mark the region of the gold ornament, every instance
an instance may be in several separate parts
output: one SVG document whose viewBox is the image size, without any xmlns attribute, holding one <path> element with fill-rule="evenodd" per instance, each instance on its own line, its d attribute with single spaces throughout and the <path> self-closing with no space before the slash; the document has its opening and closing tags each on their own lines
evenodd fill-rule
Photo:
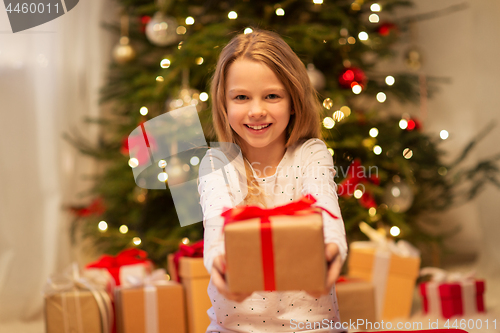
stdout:
<svg viewBox="0 0 500 333">
<path fill-rule="evenodd" d="M 417 48 L 413 47 L 406 52 L 405 57 L 405 62 L 407 66 L 411 69 L 416 71 L 420 69 L 422 64 L 423 59 L 421 54 L 419 50 Z"/>
<path fill-rule="evenodd" d="M 129 43 L 129 38 L 125 36 L 122 36 L 118 45 L 115 46 L 113 50 L 113 57 L 116 62 L 120 64 L 124 64 L 129 62 L 135 58 L 136 54 L 135 50 L 134 49 Z"/>
</svg>

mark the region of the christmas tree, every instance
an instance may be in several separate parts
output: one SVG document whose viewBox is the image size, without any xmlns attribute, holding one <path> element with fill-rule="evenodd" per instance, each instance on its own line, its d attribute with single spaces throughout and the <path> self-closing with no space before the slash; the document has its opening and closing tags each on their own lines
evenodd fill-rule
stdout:
<svg viewBox="0 0 500 333">
<path fill-rule="evenodd" d="M 394 45 L 409 37 L 409 26 L 420 17 L 394 19 L 394 10 L 411 6 L 411 1 L 387 0 L 378 2 L 359 0 L 337 1 L 308 0 L 300 1 L 183 1 L 119 0 L 123 15 L 116 26 L 107 26 L 117 32 L 117 44 L 113 54 L 115 61 L 110 68 L 108 80 L 102 91 L 102 103 L 110 110 L 98 119 L 88 119 L 101 125 L 101 136 L 98 147 L 92 146 L 76 135 L 67 136 L 81 151 L 104 162 L 107 170 L 98 176 L 92 195 L 92 203 L 84 207 L 73 207 L 76 217 L 73 229 L 82 231 L 85 237 L 90 237 L 101 251 L 113 254 L 129 246 L 138 246 L 145 250 L 157 264 L 164 265 L 167 254 L 176 250 L 180 242 L 196 241 L 203 237 L 202 223 L 180 227 L 170 190 L 144 190 L 134 183 L 127 143 L 129 134 L 142 123 L 171 110 L 188 105 L 196 105 L 207 142 L 216 142 L 211 126 L 209 83 L 219 52 L 235 34 L 250 33 L 256 28 L 278 32 L 303 61 L 323 104 L 323 136 L 336 164 L 339 198 L 349 240 L 364 239 L 357 226 L 363 220 L 390 237 L 408 240 L 425 250 L 430 243 L 438 244 L 444 235 L 430 236 L 418 221 L 423 213 L 445 210 L 461 199 L 470 200 L 488 181 L 500 186 L 495 157 L 464 170 L 460 164 L 481 137 L 474 139 L 457 161 L 449 165 L 443 163 L 439 143 L 447 133 L 423 133 L 419 120 L 405 114 L 382 116 L 385 105 L 391 102 L 418 103 L 433 92 L 433 78 L 418 74 L 419 53 L 412 49 L 405 55 L 409 68 L 405 72 L 383 73 L 376 68 L 379 63 L 400 55 L 395 53 Z M 194 150 L 177 158 L 176 162 L 190 180 L 198 176 L 197 164 L 204 154 L 203 150 Z M 457 186 L 464 183 L 469 185 L 463 198 L 457 197 Z"/>
</svg>

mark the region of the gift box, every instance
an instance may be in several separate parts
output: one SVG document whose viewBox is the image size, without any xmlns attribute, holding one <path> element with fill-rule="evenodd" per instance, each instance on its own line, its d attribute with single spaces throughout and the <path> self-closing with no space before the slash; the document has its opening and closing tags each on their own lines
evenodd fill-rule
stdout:
<svg viewBox="0 0 500 333">
<path fill-rule="evenodd" d="M 179 261 L 179 275 L 184 288 L 186 297 L 188 328 L 188 333 L 205 333 L 210 321 L 207 312 L 212 305 L 207 291 L 210 277 L 203 263 L 203 258 L 199 258 L 181 257 Z"/>
<path fill-rule="evenodd" d="M 224 231 L 226 254 L 226 278 L 229 290 L 233 292 L 273 291 L 300 290 L 315 292 L 324 290 L 326 285 L 326 278 L 327 264 L 325 256 L 322 215 L 322 210 L 318 207 L 311 206 L 317 201 L 310 195 L 295 202 L 282 206 L 270 209 L 265 209 L 255 206 L 236 207 L 223 213 L 225 220 Z"/>
<path fill-rule="evenodd" d="M 147 333 L 151 332 L 160 333 L 186 333 L 186 320 L 184 291 L 182 285 L 173 281 L 168 281 L 165 279 L 166 275 L 164 270 L 158 270 L 151 275 L 145 278 L 143 281 L 131 282 L 132 286 L 124 287 L 116 287 L 115 292 L 116 316 L 118 333 Z M 156 275 L 159 278 L 152 278 Z"/>
<path fill-rule="evenodd" d="M 390 320 L 396 318 L 406 318 L 410 315 L 416 280 L 419 274 L 420 260 L 419 252 L 407 242 L 399 241 L 397 244 L 393 243 L 388 244 L 381 242 L 355 242 L 351 243 L 348 261 L 348 275 L 352 277 L 357 277 L 374 284 L 375 290 L 376 313 L 377 319 Z"/>
<path fill-rule="evenodd" d="M 336 282 L 335 286 L 341 322 L 359 322 L 356 320 L 361 319 L 365 322 L 375 322 L 377 321 L 375 309 L 375 297 L 373 284 L 357 278 L 345 277 L 340 277 Z M 358 329 L 367 329 L 369 328 L 358 327 Z"/>
<path fill-rule="evenodd" d="M 443 317 L 446 319 L 456 316 L 468 316 L 480 313 L 485 312 L 484 299 L 485 284 L 484 280 L 473 279 L 472 275 L 468 276 L 462 276 L 461 274 L 449 275 L 443 270 L 435 268 L 424 268 L 421 272 L 432 272 L 433 277 L 433 281 L 426 282 L 419 284 L 419 293 L 422 298 L 423 313 Z"/>
<path fill-rule="evenodd" d="M 62 274 L 53 276 L 49 279 L 44 291 L 44 310 L 46 330 L 47 333 L 63 333 L 70 332 L 93 333 L 112 333 L 113 315 L 110 297 L 105 290 L 93 285 L 91 282 L 80 276 L 79 270 L 73 265 L 71 274 Z"/>
<path fill-rule="evenodd" d="M 117 255 L 116 256 L 106 255 L 101 256 L 96 262 L 91 263 L 86 266 L 86 270 L 106 270 L 111 275 L 113 279 L 111 283 L 116 286 L 124 285 L 127 286 L 127 276 L 133 276 L 142 279 L 152 272 L 153 268 L 153 265 L 151 261 L 147 259 L 147 254 L 145 251 L 134 248 L 124 250 Z"/>
</svg>

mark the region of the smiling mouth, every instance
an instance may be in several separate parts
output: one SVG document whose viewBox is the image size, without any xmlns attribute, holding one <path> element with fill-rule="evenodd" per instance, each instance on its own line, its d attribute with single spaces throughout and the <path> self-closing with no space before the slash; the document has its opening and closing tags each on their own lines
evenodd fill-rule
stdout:
<svg viewBox="0 0 500 333">
<path fill-rule="evenodd" d="M 257 130 L 263 129 L 268 127 L 272 124 L 270 123 L 266 125 L 252 126 L 245 124 L 245 126 L 252 129 Z"/>
</svg>

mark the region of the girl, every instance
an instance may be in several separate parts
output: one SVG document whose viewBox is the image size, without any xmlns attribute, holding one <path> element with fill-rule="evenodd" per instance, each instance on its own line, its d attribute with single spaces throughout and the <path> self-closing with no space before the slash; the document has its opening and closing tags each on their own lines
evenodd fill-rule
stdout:
<svg viewBox="0 0 500 333">
<path fill-rule="evenodd" d="M 268 207 L 275 207 L 298 199 L 305 194 L 312 194 L 317 200 L 317 205 L 326 208 L 340 218 L 332 158 L 320 136 L 319 103 L 302 62 L 286 43 L 275 33 L 259 30 L 255 30 L 251 33 L 235 36 L 221 52 L 211 84 L 212 110 L 214 129 L 219 142 L 237 144 L 241 149 L 245 167 L 239 168 L 219 150 L 209 149 L 200 166 L 199 194 L 204 216 L 204 263 L 211 276 L 208 291 L 213 306 L 208 312 L 211 322 L 206 332 L 294 332 L 304 329 L 314 332 L 329 332 L 342 330 L 333 324 L 339 321 L 338 310 L 333 286 L 347 253 L 344 225 L 342 219 L 334 219 L 323 212 L 326 255 L 329 262 L 328 285 L 323 294 L 312 295 L 302 291 L 278 292 L 255 292 L 250 295 L 229 293 L 225 280 L 224 240 L 222 232 L 223 218 L 219 216 L 224 210 L 239 204 L 258 204 Z"/>
</svg>

